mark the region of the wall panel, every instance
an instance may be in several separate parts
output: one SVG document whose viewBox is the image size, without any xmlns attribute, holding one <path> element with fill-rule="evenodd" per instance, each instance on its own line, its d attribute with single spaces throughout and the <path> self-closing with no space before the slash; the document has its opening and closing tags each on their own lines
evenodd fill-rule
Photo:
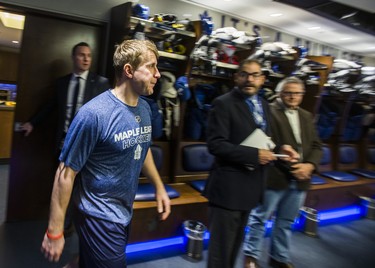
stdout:
<svg viewBox="0 0 375 268">
<path fill-rule="evenodd" d="M 40 107 L 46 101 L 54 94 L 53 85 L 56 78 L 70 72 L 72 63 L 70 55 L 72 46 L 81 41 L 88 42 L 93 48 L 93 66 L 92 71 L 97 71 L 99 62 L 99 52 L 104 34 L 101 26 L 82 23 L 53 17 L 32 14 L 26 16 L 26 20 L 20 57 L 19 67 L 17 104 L 15 112 L 15 122 L 26 122 Z M 33 220 L 45 218 L 48 213 L 50 195 L 57 161 L 55 146 L 56 114 L 51 114 L 47 121 L 34 130 L 29 137 L 24 137 L 23 133 L 15 132 L 13 138 L 10 168 L 7 220 Z"/>
</svg>

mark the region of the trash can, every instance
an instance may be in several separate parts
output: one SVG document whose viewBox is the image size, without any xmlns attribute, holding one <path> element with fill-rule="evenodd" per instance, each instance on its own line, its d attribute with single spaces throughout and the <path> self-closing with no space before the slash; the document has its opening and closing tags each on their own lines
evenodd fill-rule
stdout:
<svg viewBox="0 0 375 268">
<path fill-rule="evenodd" d="M 364 209 L 364 213 L 366 217 L 366 218 L 370 219 L 375 220 L 375 199 L 369 197 L 361 196 L 360 195 L 361 205 L 362 205 Z"/>
<path fill-rule="evenodd" d="M 198 221 L 191 220 L 187 220 L 183 222 L 183 225 L 184 233 L 186 241 L 186 246 L 187 256 L 196 260 L 202 260 L 203 244 L 204 235 L 206 230 L 206 226 L 200 222 Z"/>
<path fill-rule="evenodd" d="M 301 223 L 303 227 L 303 231 L 306 235 L 314 237 L 316 237 L 319 235 L 317 234 L 318 222 L 319 222 L 317 210 L 307 207 L 302 207 L 300 211 L 301 216 L 300 219 Z"/>
</svg>

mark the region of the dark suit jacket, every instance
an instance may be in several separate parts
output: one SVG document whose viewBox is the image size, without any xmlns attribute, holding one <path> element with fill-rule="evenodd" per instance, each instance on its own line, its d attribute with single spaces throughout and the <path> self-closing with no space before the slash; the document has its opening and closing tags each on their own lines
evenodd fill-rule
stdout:
<svg viewBox="0 0 375 268">
<path fill-rule="evenodd" d="M 207 131 L 207 142 L 209 150 L 215 157 L 215 162 L 210 174 L 203 194 L 208 198 L 211 204 L 225 208 L 235 210 L 249 210 L 256 206 L 261 199 L 265 188 L 266 167 L 258 164 L 258 149 L 256 148 L 243 146 L 239 144 L 254 131 L 257 127 L 249 107 L 245 100 L 246 96 L 243 95 L 239 89 L 235 88 L 230 92 L 223 95 L 215 99 L 212 104 L 212 108 L 209 113 Z M 268 104 L 262 100 L 262 104 L 266 120 L 270 123 L 270 115 Z M 266 133 L 270 135 L 269 123 L 267 123 L 267 128 Z"/>
<path fill-rule="evenodd" d="M 272 139 L 279 144 L 287 144 L 292 146 L 297 152 L 302 149 L 302 154 L 303 158 L 301 162 L 313 164 L 317 170 L 322 155 L 321 142 L 317 134 L 312 114 L 304 109 L 300 108 L 298 110 L 301 132 L 301 137 L 302 145 L 298 145 L 287 117 L 284 111 L 284 106 L 280 100 L 277 100 L 270 105 L 272 117 L 271 121 Z M 271 167 L 268 174 L 267 183 L 267 187 L 271 189 L 283 189 L 287 188 L 290 181 L 293 177 L 289 174 L 290 167 L 283 161 L 280 160 L 275 163 L 275 166 Z M 309 179 L 306 181 L 297 181 L 298 188 L 302 190 L 308 190 L 310 183 Z"/>
<path fill-rule="evenodd" d="M 57 122 L 56 137 L 56 143 L 58 148 L 64 135 L 64 126 L 66 118 L 66 112 L 67 98 L 70 79 L 72 74 L 69 74 L 57 79 L 55 86 L 56 91 L 52 99 L 38 112 L 32 118 L 30 121 L 33 126 L 36 126 L 46 119 L 56 108 L 57 110 L 58 118 Z M 83 104 L 87 102 L 93 98 L 111 87 L 110 86 L 108 79 L 91 72 L 90 71 L 87 77 L 86 85 L 84 93 L 84 99 Z"/>
</svg>

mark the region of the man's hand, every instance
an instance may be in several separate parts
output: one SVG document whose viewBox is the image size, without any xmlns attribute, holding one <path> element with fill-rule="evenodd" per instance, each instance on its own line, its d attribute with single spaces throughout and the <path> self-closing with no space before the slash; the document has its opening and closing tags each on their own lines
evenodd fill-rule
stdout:
<svg viewBox="0 0 375 268">
<path fill-rule="evenodd" d="M 300 159 L 300 155 L 289 145 L 283 145 L 280 150 L 280 154 L 284 154 L 288 156 L 289 157 L 285 157 L 281 158 L 282 160 L 287 161 L 292 163 L 296 163 Z"/>
<path fill-rule="evenodd" d="M 157 209 L 159 216 L 160 220 L 166 220 L 169 215 L 171 212 L 170 200 L 168 195 L 165 190 L 165 189 L 156 192 Z"/>
<path fill-rule="evenodd" d="M 306 180 L 310 179 L 312 173 L 314 169 L 314 167 L 312 164 L 308 163 L 298 163 L 291 166 L 292 168 L 291 172 L 296 179 L 301 180 Z"/>
<path fill-rule="evenodd" d="M 61 256 L 64 247 L 65 241 L 64 237 L 59 238 L 61 239 L 56 240 L 52 240 L 48 238 L 47 234 L 45 234 L 42 242 L 41 251 L 44 255 L 46 259 L 47 259 L 51 262 L 58 262 Z"/>
<path fill-rule="evenodd" d="M 25 132 L 24 135 L 26 138 L 33 130 L 33 125 L 31 123 L 27 122 L 23 124 L 22 124 L 20 128 L 20 130 Z"/>
<path fill-rule="evenodd" d="M 272 151 L 261 149 L 258 150 L 258 155 L 259 163 L 262 165 L 268 164 L 268 163 L 277 159 L 273 154 L 275 154 Z"/>
</svg>

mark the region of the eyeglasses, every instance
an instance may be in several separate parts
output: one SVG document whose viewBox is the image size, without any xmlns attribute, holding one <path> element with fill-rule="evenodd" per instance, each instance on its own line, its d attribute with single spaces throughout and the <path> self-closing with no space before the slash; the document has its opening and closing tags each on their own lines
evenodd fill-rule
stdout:
<svg viewBox="0 0 375 268">
<path fill-rule="evenodd" d="M 263 77 L 263 74 L 258 72 L 250 73 L 249 73 L 245 71 L 241 71 L 240 73 L 239 71 L 239 75 L 240 77 L 248 79 L 250 76 L 254 78 L 255 79 L 257 79 L 261 77 L 262 75 Z"/>
<path fill-rule="evenodd" d="M 284 91 L 286 92 L 282 92 L 281 94 L 287 96 L 302 96 L 306 93 L 304 92 L 294 92 Z"/>
</svg>

